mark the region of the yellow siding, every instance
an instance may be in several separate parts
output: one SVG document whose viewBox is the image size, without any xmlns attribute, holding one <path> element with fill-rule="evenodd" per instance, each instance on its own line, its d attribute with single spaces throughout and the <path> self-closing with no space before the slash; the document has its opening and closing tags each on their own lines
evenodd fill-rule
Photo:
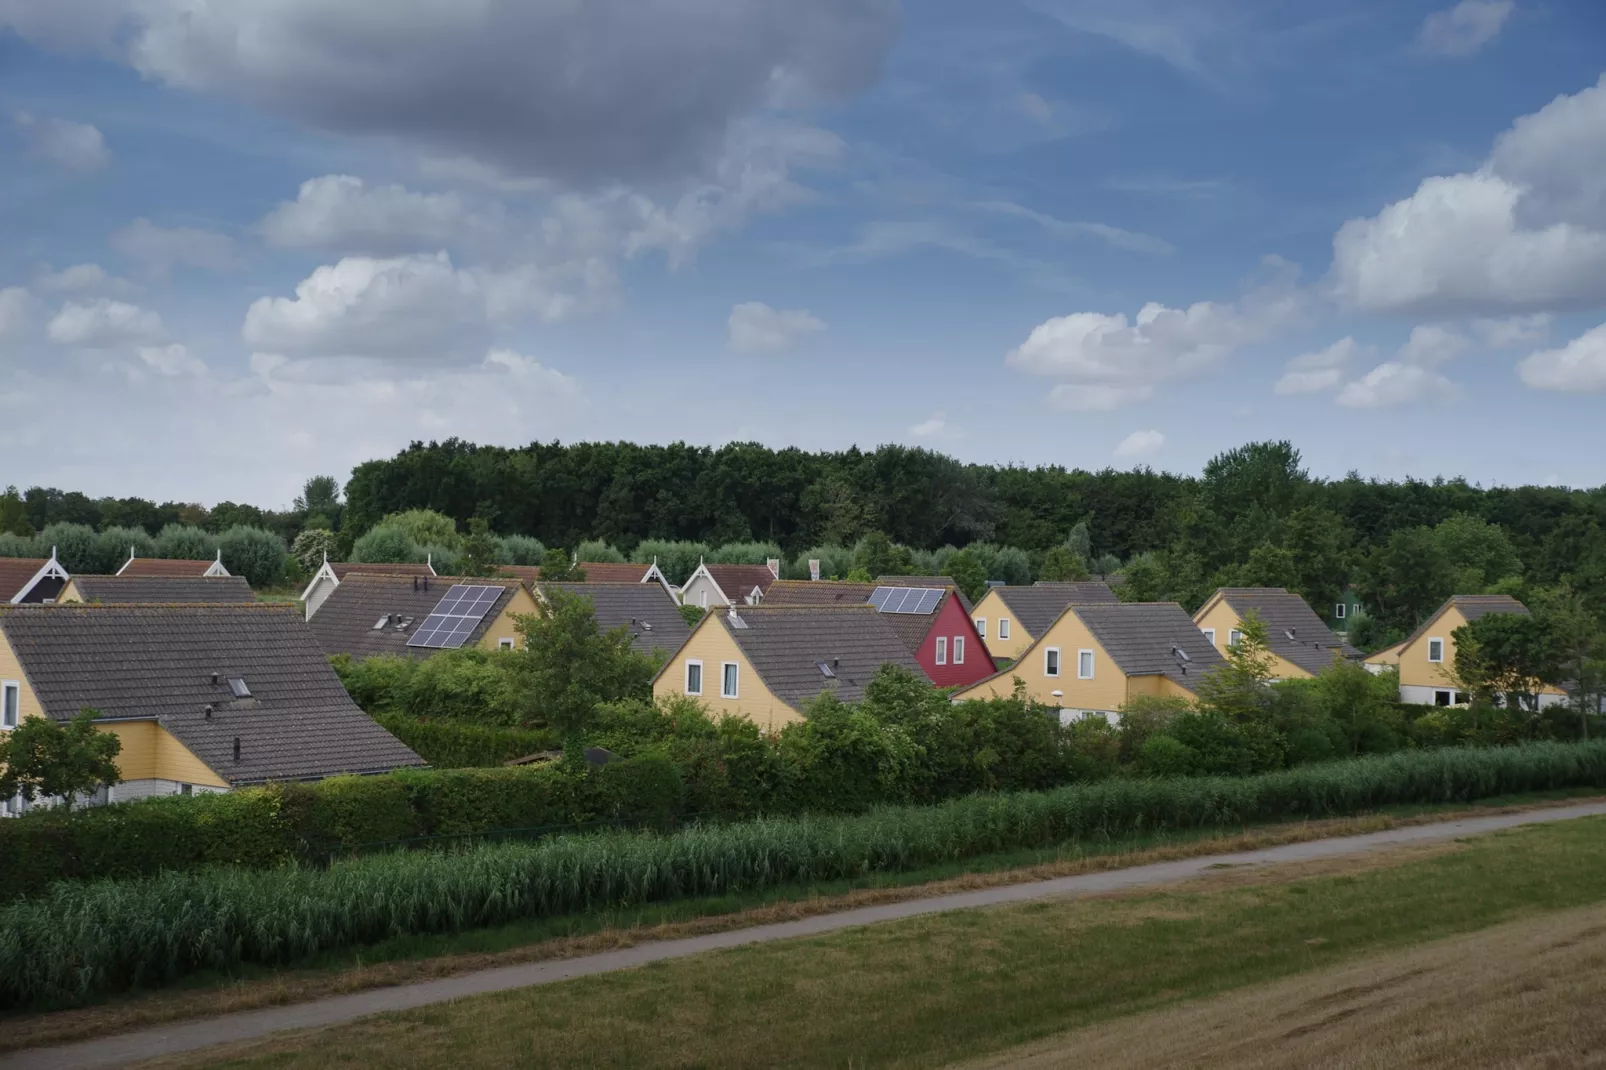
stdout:
<svg viewBox="0 0 1606 1070">
<path fill-rule="evenodd" d="M 1400 683 L 1404 686 L 1418 686 L 1442 688 L 1455 686 L 1454 670 L 1456 645 L 1451 633 L 1468 623 L 1459 609 L 1452 605 L 1431 622 L 1419 637 L 1400 648 L 1398 656 Z M 1429 639 L 1443 639 L 1443 662 L 1429 662 L 1428 657 Z"/>
<path fill-rule="evenodd" d="M 1398 666 L 1400 661 L 1400 653 L 1404 644 L 1400 643 L 1387 648 L 1367 657 L 1364 662 L 1369 665 L 1388 666 Z"/>
<path fill-rule="evenodd" d="M 517 630 L 516 616 L 539 613 L 539 606 L 526 587 L 520 585 L 513 598 L 487 629 L 478 645 L 485 650 L 497 650 L 503 638 L 513 639 L 516 648 L 523 648 L 523 641 Z"/>
<path fill-rule="evenodd" d="M 1225 656 L 1229 648 L 1231 630 L 1241 630 L 1242 624 L 1241 618 L 1225 598 L 1218 594 L 1213 596 L 1194 616 L 1195 624 L 1205 633 L 1215 630 L 1213 643 L 1217 650 Z M 1312 678 L 1312 673 L 1281 656 L 1273 653 L 1271 671 L 1273 678 L 1280 680 Z"/>
<path fill-rule="evenodd" d="M 119 737 L 123 745 L 117 761 L 122 780 L 157 779 L 225 788 L 229 785 L 168 732 L 154 721 L 108 723 L 100 728 Z"/>
<path fill-rule="evenodd" d="M 19 661 L 10 646 L 8 638 L 0 633 L 0 681 L 20 683 L 19 706 L 19 720 L 42 715 L 43 711 L 23 671 Z"/>
<path fill-rule="evenodd" d="M 995 590 L 989 589 L 980 601 L 974 605 L 971 615 L 973 620 L 986 619 L 986 633 L 983 640 L 990 656 L 996 659 L 1016 659 L 1032 644 L 1033 638 L 1014 616 L 1012 612 Z M 1001 617 L 1010 620 L 1010 638 L 999 639 L 998 621 Z"/>
<path fill-rule="evenodd" d="M 711 612 L 698 626 L 661 673 L 654 686 L 655 699 L 685 695 L 686 667 L 687 661 L 702 661 L 702 694 L 697 697 L 715 718 L 729 714 L 751 719 L 764 731 L 777 731 L 789 723 L 802 719 L 802 714 L 776 697 L 767 687 L 748 661 L 728 631 L 723 613 Z M 720 698 L 723 662 L 734 662 L 739 665 L 737 699 Z"/>
<path fill-rule="evenodd" d="M 1023 651 L 1018 661 L 1008 671 L 956 694 L 958 698 L 1007 697 L 1012 694 L 1016 676 L 1024 681 L 1028 698 L 1049 705 L 1077 709 L 1114 711 L 1126 702 L 1128 691 L 1128 680 L 1080 619 L 1073 606 L 1057 620 L 1043 637 Z M 1078 652 L 1085 649 L 1094 651 L 1094 674 L 1091 680 L 1077 679 Z M 1058 647 L 1060 654 L 1060 673 L 1056 678 L 1045 673 L 1045 650 Z M 1054 690 L 1062 691 L 1062 698 L 1051 695 Z"/>
<path fill-rule="evenodd" d="M 75 580 L 70 580 L 66 586 L 56 595 L 56 603 L 81 603 L 85 600 L 77 589 Z"/>
</svg>

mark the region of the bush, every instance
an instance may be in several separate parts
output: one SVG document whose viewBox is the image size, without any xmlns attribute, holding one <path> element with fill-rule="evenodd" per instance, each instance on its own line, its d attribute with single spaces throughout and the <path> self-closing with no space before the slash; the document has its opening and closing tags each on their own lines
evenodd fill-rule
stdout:
<svg viewBox="0 0 1606 1070">
<path fill-rule="evenodd" d="M 47 546 L 42 548 L 37 535 L 22 535 L 9 532 L 0 532 L 0 557 L 8 557 L 15 558 L 48 557 L 51 549 Z"/>
<path fill-rule="evenodd" d="M 330 661 L 354 701 L 371 715 L 395 713 L 428 720 L 506 726 L 519 725 L 520 713 L 509 685 L 503 653 L 471 648 L 442 651 L 423 661 L 393 654 L 357 660 L 339 654 Z"/>
<path fill-rule="evenodd" d="M 64 522 L 56 522 L 45 527 L 36 538 L 36 544 L 40 549 L 41 556 L 49 556 L 53 548 L 59 561 L 70 574 L 83 573 L 95 573 L 99 567 L 99 550 L 94 530 L 87 525 Z"/>
<path fill-rule="evenodd" d="M 405 529 L 397 525 L 381 523 L 355 540 L 352 547 L 351 560 L 360 563 L 424 563 L 426 554 Z"/>
<path fill-rule="evenodd" d="M 336 556 L 336 542 L 334 533 L 324 528 L 308 528 L 300 532 L 292 542 L 290 551 L 292 556 L 307 573 L 315 572 L 325 560 L 339 560 Z"/>
<path fill-rule="evenodd" d="M 378 526 L 392 527 L 401 530 L 410 541 L 420 546 L 437 545 L 453 549 L 457 547 L 459 540 L 455 520 L 441 513 L 427 509 L 412 509 L 386 515 Z"/>
<path fill-rule="evenodd" d="M 163 527 L 156 537 L 155 556 L 169 559 L 196 560 L 213 559 L 218 549 L 217 537 L 197 526 L 177 523 L 169 523 Z"/>
<path fill-rule="evenodd" d="M 96 536 L 95 545 L 96 567 L 94 571 L 103 574 L 114 574 L 128 560 L 131 549 L 136 556 L 144 558 L 157 556 L 156 541 L 142 528 L 114 526 L 104 529 Z"/>
<path fill-rule="evenodd" d="M 801 552 L 793 559 L 787 578 L 810 579 L 809 563 L 810 559 L 821 561 L 821 579 L 842 579 L 855 567 L 853 550 L 837 545 L 832 544 L 812 547 Z"/>
<path fill-rule="evenodd" d="M 683 585 L 710 552 L 710 546 L 702 542 L 647 539 L 637 544 L 630 557 L 634 562 L 646 564 L 656 561 L 660 570 L 671 584 Z"/>
<path fill-rule="evenodd" d="M 772 559 L 779 559 L 783 557 L 780 546 L 772 542 L 754 542 L 727 543 L 716 548 L 708 554 L 708 563 L 763 565 Z"/>
<path fill-rule="evenodd" d="M 260 528 L 237 525 L 230 528 L 219 537 L 218 543 L 224 567 L 233 575 L 243 577 L 256 589 L 276 586 L 284 582 L 287 549 L 283 539 L 277 535 Z"/>
<path fill-rule="evenodd" d="M 498 559 L 501 564 L 524 566 L 540 566 L 546 548 L 538 538 L 523 535 L 508 535 L 501 538 Z"/>
<path fill-rule="evenodd" d="M 492 767 L 502 767 L 507 761 L 560 747 L 561 739 L 549 730 L 533 730 L 492 726 L 443 720 L 429 720 L 396 713 L 375 715 L 375 720 L 436 769 Z"/>
<path fill-rule="evenodd" d="M 587 540 L 580 543 L 577 548 L 575 560 L 579 562 L 614 563 L 621 563 L 625 562 L 625 556 L 618 550 L 603 540 Z"/>
</svg>

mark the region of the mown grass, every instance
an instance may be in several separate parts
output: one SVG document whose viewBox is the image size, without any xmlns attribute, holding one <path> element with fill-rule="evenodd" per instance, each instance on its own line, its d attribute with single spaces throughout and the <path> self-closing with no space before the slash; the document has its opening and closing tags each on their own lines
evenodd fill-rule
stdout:
<svg viewBox="0 0 1606 1070">
<path fill-rule="evenodd" d="M 1480 837 L 1439 856 L 1342 875 L 1265 883 L 1219 891 L 1173 891 L 1106 900 L 1072 900 L 952 913 L 673 961 L 610 975 L 471 999 L 292 1037 L 271 1038 L 230 1053 L 209 1051 L 164 1062 L 163 1066 L 310 1067 L 349 1066 L 697 1067 L 926 1067 L 992 1052 L 1080 1026 L 1352 960 L 1369 953 L 1475 930 L 1520 917 L 1606 901 L 1606 819 L 1588 819 Z"/>
<path fill-rule="evenodd" d="M 743 896 L 779 887 L 909 871 L 988 854 L 1074 842 L 1102 843 L 1165 831 L 1222 827 L 1289 818 L 1347 815 L 1388 804 L 1453 802 L 1508 793 L 1606 784 L 1606 743 L 1409 752 L 1241 779 L 1116 780 L 1040 793 L 972 797 L 930 807 L 885 808 L 860 817 L 783 819 L 685 830 L 669 836 L 622 834 L 565 837 L 534 844 L 500 844 L 447 853 L 415 852 L 352 859 L 321 870 L 292 866 L 270 871 L 228 869 L 181 872 L 122 882 L 60 882 L 46 896 L 0 908 L 0 1007 L 83 1000 L 99 993 L 162 985 L 200 971 L 226 969 L 236 964 L 283 965 L 329 951 L 430 933 L 457 933 L 511 922 L 706 897 Z"/>
</svg>

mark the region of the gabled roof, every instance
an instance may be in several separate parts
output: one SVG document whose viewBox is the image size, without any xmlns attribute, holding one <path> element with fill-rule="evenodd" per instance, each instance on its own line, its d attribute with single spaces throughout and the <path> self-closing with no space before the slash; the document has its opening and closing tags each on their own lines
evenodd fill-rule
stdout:
<svg viewBox="0 0 1606 1070">
<path fill-rule="evenodd" d="M 434 650 L 408 647 L 409 638 L 454 583 L 504 587 L 503 592 L 463 644 L 470 647 L 478 642 L 523 585 L 516 579 L 392 576 L 352 573 L 335 588 L 307 624 L 326 654 L 347 654 L 359 658 L 381 654 L 426 657 Z M 374 628 L 381 617 L 389 619 L 383 628 Z"/>
<path fill-rule="evenodd" d="M 868 604 L 869 597 L 877 585 L 873 583 L 857 583 L 837 581 L 775 580 L 765 592 L 765 604 L 781 606 L 816 605 L 857 605 Z"/>
<path fill-rule="evenodd" d="M 1171 602 L 1144 603 L 1085 604 L 1068 607 L 1090 630 L 1108 655 L 1126 675 L 1163 675 L 1192 691 L 1204 675 L 1226 662 L 1224 658 L 1207 639 L 1179 604 Z M 1177 648 L 1187 655 L 1187 661 L 1176 656 Z"/>
<path fill-rule="evenodd" d="M 371 773 L 424 764 L 417 755 L 375 723 L 351 700 L 293 604 L 256 604 L 179 606 L 71 604 L 45 607 L 25 606 L 0 610 L 0 625 L 47 715 L 63 721 L 90 707 L 107 719 L 154 719 L 224 780 L 235 785 L 273 779 L 308 779 L 344 773 Z M 228 683 L 231 677 L 242 678 L 251 695 L 236 700 Z M 234 759 L 234 740 L 240 740 L 240 761 Z"/>
<path fill-rule="evenodd" d="M 770 691 L 788 705 L 799 707 L 826 690 L 834 690 L 842 702 L 860 702 L 866 685 L 883 664 L 896 664 L 924 678 L 924 673 L 898 635 L 872 606 L 842 607 L 790 607 L 734 606 L 740 625 L 731 620 L 729 609 L 714 610 L 699 627 L 725 627 Z M 834 678 L 823 674 L 819 663 L 832 667 Z"/>
<path fill-rule="evenodd" d="M 53 555 L 49 558 L 0 558 L 0 604 L 21 602 L 41 582 L 49 579 L 62 586 L 70 576 Z"/>
<path fill-rule="evenodd" d="M 344 580 L 349 574 L 356 573 L 379 575 L 401 575 L 405 576 L 420 575 L 438 575 L 430 563 L 380 563 L 328 562 L 329 567 L 337 579 Z"/>
<path fill-rule="evenodd" d="M 1028 586 L 999 586 L 991 589 L 1013 613 L 1016 621 L 1035 640 L 1071 605 L 1114 604 L 1119 601 L 1106 584 L 1096 581 Z"/>
<path fill-rule="evenodd" d="M 1452 607 L 1456 608 L 1469 624 L 1487 615 L 1501 613 L 1530 614 L 1528 608 L 1516 598 L 1505 595 L 1453 595 L 1425 620 L 1421 626 L 1398 646 L 1401 651 L 1428 633 L 1436 622 Z"/>
<path fill-rule="evenodd" d="M 679 648 L 691 633 L 691 628 L 680 614 L 678 603 L 659 584 L 637 582 L 587 583 L 551 583 L 539 585 L 540 592 L 556 589 L 588 598 L 592 601 L 599 630 L 605 632 L 622 625 L 630 627 L 633 638 L 632 647 L 638 651 L 659 650 L 671 653 Z"/>
<path fill-rule="evenodd" d="M 232 604 L 256 602 L 256 598 L 248 582 L 242 577 L 191 577 L 82 575 L 74 576 L 72 583 L 84 601 L 108 604 Z"/>
<path fill-rule="evenodd" d="M 1283 588 L 1219 588 L 1194 617 L 1197 622 L 1218 598 L 1225 601 L 1241 618 L 1252 611 L 1267 624 L 1269 650 L 1314 675 L 1330 666 L 1336 658 L 1361 658 L 1361 652 L 1337 636 L 1300 596 Z"/>
<path fill-rule="evenodd" d="M 202 577 L 219 565 L 216 560 L 203 560 L 131 557 L 123 565 L 115 575 L 130 577 Z"/>
<path fill-rule="evenodd" d="M 965 612 L 970 613 L 971 603 L 967 596 L 960 590 L 957 583 L 952 577 L 945 576 L 884 575 L 877 578 L 876 586 L 896 586 L 916 588 L 946 588 L 954 592 Z"/>
<path fill-rule="evenodd" d="M 703 566 L 728 599 L 743 599 L 756 588 L 764 594 L 777 578 L 767 565 L 748 565 L 711 564 Z"/>
</svg>

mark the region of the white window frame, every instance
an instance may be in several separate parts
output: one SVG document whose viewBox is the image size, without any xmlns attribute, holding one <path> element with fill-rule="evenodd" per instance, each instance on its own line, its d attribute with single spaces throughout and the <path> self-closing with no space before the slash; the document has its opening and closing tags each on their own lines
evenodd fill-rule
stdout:
<svg viewBox="0 0 1606 1070">
<path fill-rule="evenodd" d="M 703 668 L 703 661 L 699 659 L 686 659 L 683 676 L 683 685 L 684 693 L 690 696 L 701 696 L 703 692 L 704 677 Z M 697 687 L 694 691 L 691 687 L 691 670 L 694 666 L 697 670 Z"/>
<path fill-rule="evenodd" d="M 1228 639 L 1228 649 L 1235 647 L 1242 639 L 1242 631 L 1239 629 L 1230 629 Z"/>
<path fill-rule="evenodd" d="M 1206 628 L 1201 630 L 1210 645 L 1214 647 L 1216 643 L 1216 628 Z"/>
<path fill-rule="evenodd" d="M 963 636 L 954 636 L 952 642 L 952 664 L 957 665 L 963 665 L 965 660 L 965 641 Z"/>
<path fill-rule="evenodd" d="M 498 639 L 498 650 L 503 651 L 511 651 L 515 649 L 515 640 L 511 637 L 502 637 Z"/>
<path fill-rule="evenodd" d="M 998 617 L 998 638 L 1005 641 L 1011 637 L 1011 630 L 1010 619 L 1006 617 Z"/>
<path fill-rule="evenodd" d="M 1443 638 L 1439 637 L 1431 637 L 1428 639 L 1427 654 L 1427 659 L 1430 663 L 1441 664 L 1444 662 L 1445 642 Z M 1437 644 L 1438 656 L 1434 657 L 1435 644 Z"/>
<path fill-rule="evenodd" d="M 708 592 L 706 588 L 702 588 L 699 593 L 700 601 L 700 608 L 707 609 L 708 605 Z"/>
<path fill-rule="evenodd" d="M 737 699 L 739 695 L 739 676 L 740 668 L 739 663 L 724 661 L 721 665 L 721 680 L 720 697 L 724 699 Z M 727 680 L 732 680 L 735 686 L 727 690 L 726 685 Z"/>
<path fill-rule="evenodd" d="M 1060 647 L 1046 647 L 1044 651 L 1044 673 L 1045 677 L 1058 678 L 1061 674 L 1062 661 Z M 1053 665 L 1050 669 L 1050 655 L 1052 655 Z"/>
<path fill-rule="evenodd" d="M 983 617 L 973 618 L 973 623 L 980 638 L 985 639 L 986 637 L 987 618 Z"/>
<path fill-rule="evenodd" d="M 8 731 L 19 726 L 21 721 L 20 702 L 20 681 L 10 680 L 0 681 L 0 730 Z M 6 707 L 12 700 L 11 696 L 14 696 L 14 707 L 9 723 L 7 723 Z"/>
<path fill-rule="evenodd" d="M 1078 680 L 1094 680 L 1095 664 L 1094 650 L 1085 648 L 1078 650 L 1077 676 Z M 1083 672 L 1084 662 L 1086 667 L 1086 673 Z"/>
<path fill-rule="evenodd" d="M 1336 604 L 1334 613 L 1335 619 L 1346 619 L 1347 607 L 1345 603 L 1340 602 Z"/>
<path fill-rule="evenodd" d="M 947 659 L 948 655 L 948 639 L 944 636 L 938 636 L 935 641 L 935 664 L 940 666 L 948 663 Z"/>
</svg>

